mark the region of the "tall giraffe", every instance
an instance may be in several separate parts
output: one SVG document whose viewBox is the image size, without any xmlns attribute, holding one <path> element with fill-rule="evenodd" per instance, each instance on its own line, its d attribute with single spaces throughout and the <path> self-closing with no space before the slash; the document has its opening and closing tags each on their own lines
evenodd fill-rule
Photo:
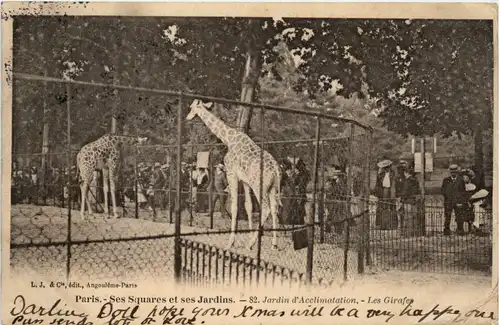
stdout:
<svg viewBox="0 0 500 325">
<path fill-rule="evenodd" d="M 83 146 L 77 155 L 77 166 L 81 181 L 81 208 L 80 215 L 84 220 L 85 200 L 87 203 L 89 214 L 92 214 L 92 210 L 91 205 L 87 197 L 89 187 L 94 177 L 94 170 L 103 168 L 103 180 L 104 204 L 105 214 L 109 213 L 108 204 L 108 192 L 111 191 L 111 196 L 113 208 L 113 216 L 117 218 L 115 188 L 115 176 L 119 163 L 119 144 L 126 144 L 131 145 L 140 144 L 148 139 L 144 137 L 136 137 L 122 136 L 111 134 L 106 134 L 98 139 Z"/>
<path fill-rule="evenodd" d="M 228 148 L 224 161 L 231 199 L 231 233 L 227 247 L 230 248 L 234 245 L 238 206 L 238 182 L 243 181 L 245 196 L 245 208 L 248 218 L 248 224 L 250 231 L 252 227 L 252 203 L 250 189 L 254 192 L 262 210 L 262 218 L 259 223 L 264 224 L 270 212 L 273 222 L 273 228 L 276 229 L 278 220 L 277 211 L 278 205 L 281 205 L 280 192 L 281 171 L 278 162 L 265 150 L 263 154 L 263 184 L 262 202 L 260 202 L 260 179 L 261 149 L 247 134 L 231 128 L 206 109 L 211 107 L 213 103 L 204 103 L 195 99 L 190 106 L 190 111 L 186 120 L 190 120 L 198 115 L 204 123 Z M 247 248 L 251 250 L 258 237 L 256 232 L 250 239 Z M 277 248 L 277 233 L 273 230 L 272 248 Z"/>
</svg>

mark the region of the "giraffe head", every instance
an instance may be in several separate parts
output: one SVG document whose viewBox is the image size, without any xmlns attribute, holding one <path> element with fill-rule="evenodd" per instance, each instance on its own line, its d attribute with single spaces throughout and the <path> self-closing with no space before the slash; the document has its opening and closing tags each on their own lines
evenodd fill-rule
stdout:
<svg viewBox="0 0 500 325">
<path fill-rule="evenodd" d="M 207 109 L 211 107 L 212 106 L 212 102 L 204 103 L 201 101 L 197 99 L 195 99 L 190 106 L 190 111 L 186 118 L 187 120 L 191 120 L 199 113 L 200 109 Z"/>
</svg>

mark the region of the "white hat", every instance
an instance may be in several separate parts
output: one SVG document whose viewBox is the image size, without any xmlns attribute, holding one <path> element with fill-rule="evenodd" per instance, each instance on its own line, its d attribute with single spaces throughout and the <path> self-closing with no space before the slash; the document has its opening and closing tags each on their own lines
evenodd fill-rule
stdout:
<svg viewBox="0 0 500 325">
<path fill-rule="evenodd" d="M 390 160 L 384 160 L 380 162 L 376 165 L 380 168 L 388 167 L 388 166 L 392 165 L 392 161 Z"/>
<path fill-rule="evenodd" d="M 161 164 L 159 162 L 155 162 L 154 165 L 155 169 L 157 167 L 161 167 Z"/>
<path fill-rule="evenodd" d="M 470 200 L 473 200 L 482 199 L 488 196 L 489 192 L 487 190 L 483 189 L 481 189 L 470 197 Z"/>
</svg>

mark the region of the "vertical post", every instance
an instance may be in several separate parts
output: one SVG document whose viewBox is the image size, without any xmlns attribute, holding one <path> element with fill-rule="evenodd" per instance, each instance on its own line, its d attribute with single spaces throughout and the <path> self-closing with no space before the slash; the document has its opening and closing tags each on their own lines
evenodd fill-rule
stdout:
<svg viewBox="0 0 500 325">
<path fill-rule="evenodd" d="M 262 207 L 263 197 L 263 176 L 264 162 L 263 164 L 264 156 L 264 136 L 265 138 L 264 131 L 264 110 L 261 106 L 260 113 L 261 118 L 260 122 L 261 126 L 261 141 L 260 164 L 260 168 L 259 191 L 259 200 L 260 204 L 259 211 L 258 235 L 257 252 L 257 262 L 256 279 L 256 283 L 259 283 L 260 273 L 260 268 L 262 244 L 263 228 L 262 219 L 263 211 Z M 252 218 L 252 216 L 248 216 L 248 218 Z"/>
<path fill-rule="evenodd" d="M 347 218 L 344 222 L 345 237 L 344 246 L 344 263 L 343 267 L 344 275 L 344 280 L 347 280 L 348 268 L 348 256 L 350 241 L 350 217 L 352 217 L 350 212 L 351 202 L 351 196 L 353 192 L 353 175 L 352 171 L 353 167 L 352 160 L 353 148 L 354 125 L 350 123 L 350 131 L 348 149 L 348 162 L 347 185 L 347 191 L 348 191 L 346 199 L 346 212 L 345 214 Z"/>
<path fill-rule="evenodd" d="M 181 256 L 181 239 L 180 235 L 181 229 L 181 211 L 180 207 L 181 203 L 180 197 L 181 185 L 181 175 L 180 171 L 181 167 L 182 151 L 183 130 L 182 117 L 183 95 L 182 96 L 182 92 L 179 97 L 177 116 L 177 156 L 176 167 L 177 171 L 176 178 L 176 201 L 175 228 L 175 233 L 174 256 L 174 273 L 175 279 L 178 283 L 181 279 L 181 267 L 182 263 Z"/>
<path fill-rule="evenodd" d="M 115 134 L 116 133 L 117 133 L 118 124 L 116 116 L 117 112 L 117 108 L 118 104 L 117 100 L 118 96 L 118 91 L 115 87 L 115 89 L 113 89 L 113 96 L 114 100 L 113 101 L 113 106 L 112 110 L 113 112 L 111 122 L 111 133 Z M 113 78 L 112 82 L 114 86 L 116 83 L 116 78 Z"/>
<path fill-rule="evenodd" d="M 361 230 L 358 229 L 358 274 L 364 274 L 364 266 L 365 244 L 366 220 L 365 216 L 368 205 L 367 199 L 366 184 L 367 173 L 366 172 L 367 166 L 369 166 L 368 160 L 364 159 L 362 163 L 362 170 L 361 181 L 362 187 L 360 196 L 357 200 L 360 208 L 359 210 L 361 214 L 360 219 Z M 365 132 L 362 146 L 363 145 L 367 145 Z M 363 152 L 367 152 L 364 149 Z M 363 131 L 366 132 L 366 130 Z"/>
<path fill-rule="evenodd" d="M 318 115 L 316 125 L 315 140 L 314 159 L 313 166 L 314 170 L 313 175 L 313 182 L 312 205 L 312 212 L 307 221 L 308 225 L 307 230 L 308 247 L 307 245 L 307 257 L 306 276 L 307 280 L 310 284 L 312 283 L 313 265 L 314 238 L 314 229 L 315 223 L 314 223 L 316 211 L 317 182 L 318 175 L 319 155 L 320 129 L 321 119 Z"/>
<path fill-rule="evenodd" d="M 169 182 L 168 187 L 169 195 L 168 199 L 169 209 L 169 223 L 173 223 L 174 203 L 172 197 L 173 185 L 172 187 L 173 177 L 173 172 L 172 159 L 169 164 Z M 180 173 L 180 171 L 177 171 L 177 173 Z M 177 195 L 180 195 L 180 193 L 177 193 Z"/>
<path fill-rule="evenodd" d="M 325 189 L 325 167 L 326 169 L 325 162 L 325 143 L 324 145 L 325 140 L 321 140 L 321 162 L 322 160 L 321 167 L 322 176 L 321 179 L 321 190 L 320 194 L 321 194 L 319 210 L 320 233 L 320 243 L 324 243 L 325 231 L 325 194 L 326 196 Z"/>
<path fill-rule="evenodd" d="M 139 196 L 138 189 L 138 184 L 139 180 L 138 179 L 139 175 L 138 170 L 138 165 L 137 161 L 139 156 L 139 152 L 138 145 L 136 145 L 135 148 L 135 169 L 134 167 L 135 180 L 134 184 L 135 188 L 135 213 L 135 218 L 138 219 L 139 217 L 139 211 L 138 194 Z"/>
<path fill-rule="evenodd" d="M 365 209 L 369 211 L 364 215 L 364 220 L 363 224 L 365 225 L 364 231 L 365 253 L 366 264 L 371 266 L 371 258 L 370 235 L 371 228 L 370 221 L 370 205 L 371 181 L 372 159 L 372 153 L 373 131 L 369 129 L 368 140 L 368 155 L 366 169 L 364 172 L 366 174 L 365 185 L 365 197 L 364 199 L 367 205 Z"/>
<path fill-rule="evenodd" d="M 421 148 L 421 158 L 420 156 L 421 172 L 420 178 L 421 180 L 420 189 L 422 200 L 422 202 L 425 196 L 425 139 L 423 136 L 420 140 Z"/>
<path fill-rule="evenodd" d="M 209 206 L 210 227 L 210 229 L 213 229 L 213 216 L 214 212 L 213 199 L 214 177 L 213 163 L 212 154 L 212 150 L 210 150 L 209 153 L 209 161 L 208 165 L 209 169 L 209 186 L 208 190 L 209 202 L 208 200 Z"/>
<path fill-rule="evenodd" d="M 420 186 L 421 194 L 421 203 L 420 201 L 421 210 L 417 217 L 419 220 L 420 229 L 418 231 L 421 235 L 425 235 L 425 150 L 426 152 L 425 145 L 425 138 L 426 137 L 422 136 L 421 141 L 421 182 Z"/>
<path fill-rule="evenodd" d="M 67 107 L 67 145 L 68 155 L 67 159 L 68 167 L 68 190 L 71 185 L 71 176 L 70 172 L 72 159 L 71 154 L 71 108 L 70 104 L 71 98 L 71 87 L 70 83 L 66 83 Z M 71 255 L 71 222 L 72 224 L 71 215 L 71 195 L 68 195 L 68 209 L 67 232 L 67 253 L 66 276 L 68 282 L 70 279 Z"/>
<path fill-rule="evenodd" d="M 111 133 L 115 134 L 116 133 L 117 125 L 117 121 L 115 116 L 112 116 L 111 127 Z"/>
<path fill-rule="evenodd" d="M 38 196 L 41 191 L 43 194 L 44 205 L 45 203 L 47 189 L 46 191 L 47 169 L 47 164 L 49 149 L 49 130 L 50 126 L 49 119 L 50 109 L 49 111 L 47 103 L 47 99 L 48 98 L 44 97 L 42 102 L 43 108 L 43 126 L 42 145 L 41 170 L 41 176 L 39 182 L 39 187 L 37 187 L 37 202 L 38 200 Z M 45 93 L 47 93 L 47 82 L 43 82 Z M 45 70 L 44 74 L 46 77 L 47 73 Z"/>
<path fill-rule="evenodd" d="M 198 192 L 197 191 L 197 187 L 196 190 L 195 197 L 193 197 L 194 187 L 193 182 L 197 180 L 193 180 L 193 174 L 197 170 L 193 171 L 193 166 L 190 166 L 189 173 L 189 192 L 190 201 L 189 199 L 190 205 L 189 209 L 190 215 L 190 221 L 189 225 L 192 226 L 193 222 L 193 208 L 196 208 L 197 203 L 196 201 Z M 193 157 L 194 152 L 194 148 L 192 145 L 190 149 L 191 153 L 191 157 Z"/>
</svg>

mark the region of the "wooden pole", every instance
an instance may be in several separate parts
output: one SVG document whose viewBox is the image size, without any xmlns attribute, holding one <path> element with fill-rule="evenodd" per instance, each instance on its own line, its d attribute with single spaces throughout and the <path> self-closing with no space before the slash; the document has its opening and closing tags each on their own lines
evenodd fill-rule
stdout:
<svg viewBox="0 0 500 325">
<path fill-rule="evenodd" d="M 421 181 L 420 188 L 421 194 L 420 207 L 421 209 L 417 216 L 420 220 L 419 225 L 420 225 L 420 229 L 418 229 L 418 233 L 422 235 L 425 235 L 425 137 L 421 137 Z"/>
</svg>

